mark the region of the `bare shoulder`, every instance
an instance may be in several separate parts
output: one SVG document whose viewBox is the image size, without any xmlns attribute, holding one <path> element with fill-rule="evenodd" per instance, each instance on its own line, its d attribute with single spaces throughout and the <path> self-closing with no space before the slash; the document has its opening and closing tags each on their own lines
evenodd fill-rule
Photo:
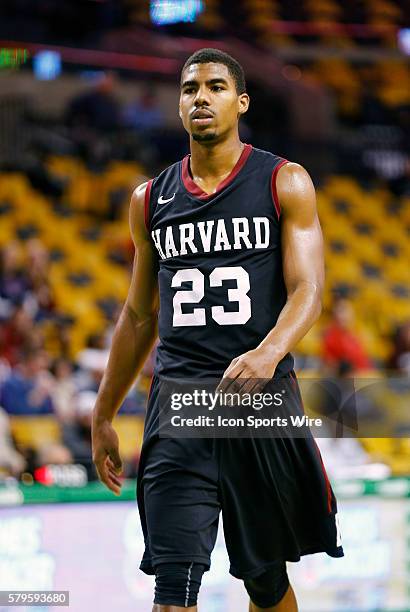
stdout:
<svg viewBox="0 0 410 612">
<path fill-rule="evenodd" d="M 286 194 L 287 193 L 314 189 L 311 177 L 304 167 L 297 163 L 293 162 L 288 162 L 279 169 L 277 177 L 277 187 L 278 195 L 281 193 Z"/>
<path fill-rule="evenodd" d="M 304 167 L 297 163 L 289 162 L 281 167 L 278 172 L 276 182 L 276 187 L 278 196 L 282 209 L 285 213 L 295 213 L 310 210 L 316 210 L 316 201 L 314 185 L 310 176 Z"/>
<path fill-rule="evenodd" d="M 137 186 L 132 194 L 130 203 L 129 214 L 130 231 L 134 241 L 147 238 L 148 234 L 145 222 L 145 196 L 149 180 Z"/>
</svg>

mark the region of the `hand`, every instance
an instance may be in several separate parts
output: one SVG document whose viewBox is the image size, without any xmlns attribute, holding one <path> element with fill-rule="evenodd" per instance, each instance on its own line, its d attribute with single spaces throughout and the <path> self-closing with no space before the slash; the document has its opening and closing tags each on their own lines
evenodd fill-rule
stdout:
<svg viewBox="0 0 410 612">
<path fill-rule="evenodd" d="M 92 427 L 92 456 L 100 481 L 116 495 L 120 495 L 122 483 L 119 477 L 122 471 L 122 463 L 119 452 L 119 441 L 118 436 L 109 420 L 97 424 L 93 422 Z"/>
<path fill-rule="evenodd" d="M 259 347 L 243 354 L 233 359 L 231 363 L 224 373 L 223 377 L 218 386 L 217 391 L 224 393 L 240 393 L 240 394 L 261 392 L 268 379 L 272 378 L 275 372 L 278 362 L 277 358 L 272 355 L 272 351 L 270 351 L 264 347 Z"/>
</svg>

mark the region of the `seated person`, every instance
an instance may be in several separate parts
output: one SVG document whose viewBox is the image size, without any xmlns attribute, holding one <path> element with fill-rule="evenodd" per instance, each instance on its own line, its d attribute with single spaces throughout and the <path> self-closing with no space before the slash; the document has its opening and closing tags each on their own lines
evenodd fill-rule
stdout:
<svg viewBox="0 0 410 612">
<path fill-rule="evenodd" d="M 37 415 L 54 414 L 53 405 L 50 393 L 52 389 L 53 381 L 51 374 L 47 371 L 47 356 L 44 351 L 39 350 L 27 349 L 24 354 L 20 364 L 13 369 L 10 375 L 4 382 L 0 391 L 0 403 L 9 414 L 16 415 Z"/>
</svg>

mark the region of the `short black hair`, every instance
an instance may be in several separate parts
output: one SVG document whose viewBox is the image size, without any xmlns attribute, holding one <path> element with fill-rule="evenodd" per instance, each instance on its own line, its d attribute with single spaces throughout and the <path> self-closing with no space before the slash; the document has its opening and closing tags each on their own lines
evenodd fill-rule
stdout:
<svg viewBox="0 0 410 612">
<path fill-rule="evenodd" d="M 244 71 L 240 63 L 230 55 L 218 49 L 212 48 L 203 48 L 192 54 L 186 61 L 181 72 L 181 77 L 186 68 L 194 64 L 213 63 L 219 63 L 225 65 L 235 82 L 235 84 L 238 95 L 246 92 L 246 84 Z"/>
</svg>

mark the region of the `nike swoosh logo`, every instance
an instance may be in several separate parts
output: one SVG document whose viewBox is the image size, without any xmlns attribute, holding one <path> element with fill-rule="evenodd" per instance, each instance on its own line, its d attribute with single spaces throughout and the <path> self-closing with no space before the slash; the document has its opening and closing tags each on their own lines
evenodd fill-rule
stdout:
<svg viewBox="0 0 410 612">
<path fill-rule="evenodd" d="M 164 199 L 162 195 L 158 198 L 158 204 L 164 204 L 169 202 L 173 200 L 174 199 L 176 194 L 174 193 L 172 197 L 167 199 Z"/>
</svg>

